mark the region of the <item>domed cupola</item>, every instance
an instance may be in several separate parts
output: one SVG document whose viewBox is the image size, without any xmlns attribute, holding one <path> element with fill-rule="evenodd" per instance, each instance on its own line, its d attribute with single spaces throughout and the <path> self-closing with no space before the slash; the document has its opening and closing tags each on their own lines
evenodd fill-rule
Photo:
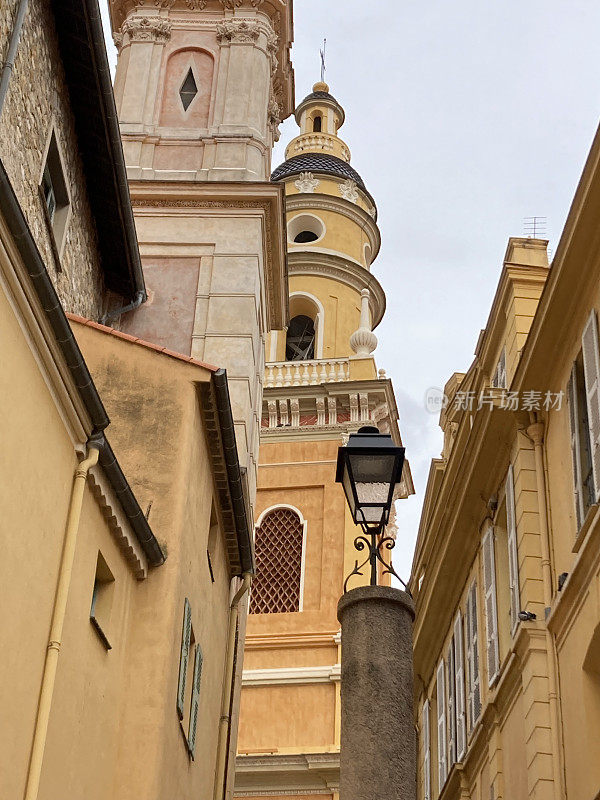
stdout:
<svg viewBox="0 0 600 800">
<path fill-rule="evenodd" d="M 385 308 L 385 294 L 370 268 L 381 247 L 375 203 L 361 176 L 350 164 L 350 150 L 338 133 L 345 120 L 344 110 L 325 83 L 317 83 L 296 109 L 295 118 L 301 132 L 286 148 L 286 161 L 275 169 L 271 178 L 285 184 L 288 243 L 288 261 L 290 284 L 290 315 L 293 322 L 313 336 L 315 358 L 352 358 L 359 353 L 362 359 L 375 340 L 371 331 L 381 321 Z M 277 356 L 282 359 L 289 355 L 280 342 Z M 363 341 L 365 330 L 369 333 L 368 341 Z"/>
</svg>

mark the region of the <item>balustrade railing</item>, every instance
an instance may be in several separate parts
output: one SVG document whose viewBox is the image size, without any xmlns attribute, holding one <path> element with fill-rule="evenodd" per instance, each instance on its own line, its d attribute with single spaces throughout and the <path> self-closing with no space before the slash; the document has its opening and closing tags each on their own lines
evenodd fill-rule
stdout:
<svg viewBox="0 0 600 800">
<path fill-rule="evenodd" d="M 344 381 L 349 379 L 349 359 L 324 359 L 300 361 L 278 362 L 267 363 L 265 369 L 265 388 L 315 385 L 330 382 Z"/>
</svg>

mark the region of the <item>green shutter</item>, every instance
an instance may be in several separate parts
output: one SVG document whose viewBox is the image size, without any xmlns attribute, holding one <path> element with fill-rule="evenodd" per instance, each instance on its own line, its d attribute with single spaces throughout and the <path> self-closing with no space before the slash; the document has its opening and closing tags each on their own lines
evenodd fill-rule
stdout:
<svg viewBox="0 0 600 800">
<path fill-rule="evenodd" d="M 177 710 L 179 718 L 183 720 L 184 712 L 185 692 L 189 650 L 191 634 L 191 609 L 189 601 L 185 597 L 181 647 L 178 690 L 177 699 Z"/>
<path fill-rule="evenodd" d="M 197 725 L 199 704 L 199 696 L 202 672 L 203 656 L 200 644 L 195 646 L 195 658 L 193 684 L 193 691 L 191 704 L 189 730 L 188 733 L 188 747 L 191 757 L 194 758 Z"/>
</svg>

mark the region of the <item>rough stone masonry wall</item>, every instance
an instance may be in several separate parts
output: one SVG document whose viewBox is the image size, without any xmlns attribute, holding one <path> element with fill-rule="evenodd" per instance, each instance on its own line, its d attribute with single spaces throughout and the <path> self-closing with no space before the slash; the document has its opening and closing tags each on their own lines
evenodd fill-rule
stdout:
<svg viewBox="0 0 600 800">
<path fill-rule="evenodd" d="M 85 177 L 78 153 L 77 139 L 49 0 L 30 0 L 13 72 L 0 122 L 0 155 L 44 262 L 65 309 L 89 318 L 98 319 L 101 314 L 104 289 L 94 223 L 87 200 Z M 45 151 L 52 124 L 61 151 L 71 198 L 71 213 L 59 267 L 54 256 L 39 189 Z M 18 0 L 0 0 L 0 61 L 6 56 Z"/>
</svg>

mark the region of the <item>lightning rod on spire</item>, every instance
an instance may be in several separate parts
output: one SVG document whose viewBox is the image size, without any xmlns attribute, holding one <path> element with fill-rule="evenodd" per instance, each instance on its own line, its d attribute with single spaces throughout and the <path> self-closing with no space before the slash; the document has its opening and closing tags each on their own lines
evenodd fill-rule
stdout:
<svg viewBox="0 0 600 800">
<path fill-rule="evenodd" d="M 325 82 L 326 68 L 326 44 L 327 40 L 324 37 L 323 43 L 323 47 L 320 51 L 321 63 L 321 82 Z"/>
</svg>

